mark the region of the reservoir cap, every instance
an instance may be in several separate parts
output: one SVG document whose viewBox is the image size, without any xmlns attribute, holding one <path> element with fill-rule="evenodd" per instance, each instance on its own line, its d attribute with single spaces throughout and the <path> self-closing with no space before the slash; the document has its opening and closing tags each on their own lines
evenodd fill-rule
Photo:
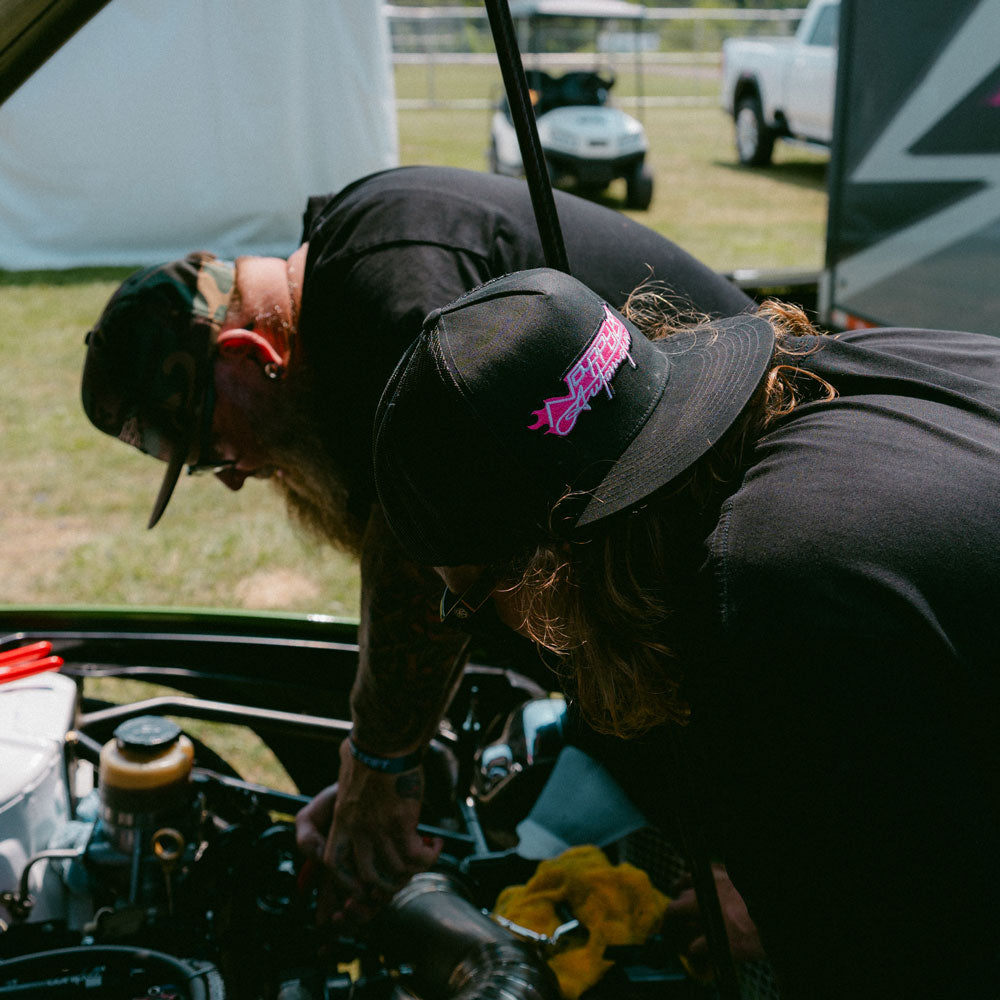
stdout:
<svg viewBox="0 0 1000 1000">
<path fill-rule="evenodd" d="M 123 722 L 115 729 L 114 734 L 120 750 L 141 753 L 156 753 L 168 747 L 177 741 L 181 734 L 181 728 L 171 720 L 155 716 L 141 716 Z"/>
</svg>

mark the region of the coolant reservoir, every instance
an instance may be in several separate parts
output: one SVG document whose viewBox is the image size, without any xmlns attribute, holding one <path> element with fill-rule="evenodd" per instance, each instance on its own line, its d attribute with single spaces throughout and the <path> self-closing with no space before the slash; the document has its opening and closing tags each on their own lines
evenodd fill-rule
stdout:
<svg viewBox="0 0 1000 1000">
<path fill-rule="evenodd" d="M 64 763 L 65 734 L 72 728 L 77 699 L 77 687 L 70 678 L 54 673 L 47 673 L 0 685 L 0 891 L 16 891 L 22 871 L 30 858 L 47 847 L 69 818 L 70 795 Z M 59 880 L 49 874 L 49 866 L 39 865 L 33 868 L 29 887 L 35 903 L 31 919 L 46 920 L 61 914 L 62 898 Z M 0 904 L 0 922 L 10 919 L 7 910 Z"/>
<path fill-rule="evenodd" d="M 173 721 L 155 716 L 143 716 L 126 721 L 116 728 L 113 739 L 104 745 L 100 754 L 99 781 L 102 825 L 109 839 L 122 851 L 130 850 L 139 829 L 148 831 L 183 820 L 190 803 L 190 780 L 194 755 L 192 743 Z"/>
</svg>

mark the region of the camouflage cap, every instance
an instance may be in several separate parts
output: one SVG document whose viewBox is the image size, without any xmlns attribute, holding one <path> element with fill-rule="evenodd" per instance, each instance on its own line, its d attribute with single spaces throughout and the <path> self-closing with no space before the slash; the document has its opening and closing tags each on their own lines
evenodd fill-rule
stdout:
<svg viewBox="0 0 1000 1000">
<path fill-rule="evenodd" d="M 142 269 L 125 280 L 111 298 L 97 322 L 86 338 L 87 350 L 82 379 L 82 403 L 87 416 L 97 428 L 167 463 L 167 469 L 148 524 L 151 529 L 163 513 L 185 462 L 197 462 L 201 441 L 200 429 L 218 334 L 228 310 L 235 277 L 234 265 L 206 252 L 195 252 L 182 259 Z"/>
</svg>

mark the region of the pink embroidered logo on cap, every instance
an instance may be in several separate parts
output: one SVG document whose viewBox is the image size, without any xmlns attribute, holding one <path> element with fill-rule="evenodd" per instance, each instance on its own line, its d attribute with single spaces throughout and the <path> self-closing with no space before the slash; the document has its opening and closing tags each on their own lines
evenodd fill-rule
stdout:
<svg viewBox="0 0 1000 1000">
<path fill-rule="evenodd" d="M 548 424 L 547 433 L 565 436 L 572 431 L 580 413 L 590 409 L 589 402 L 601 389 L 605 390 L 609 399 L 613 398 L 610 383 L 623 360 L 627 360 L 632 368 L 637 367 L 629 352 L 631 337 L 625 325 L 604 306 L 605 318 L 599 330 L 580 358 L 563 378 L 570 394 L 564 396 L 545 399 L 543 409 L 532 411 L 537 421 L 527 429 L 539 429 Z"/>
</svg>

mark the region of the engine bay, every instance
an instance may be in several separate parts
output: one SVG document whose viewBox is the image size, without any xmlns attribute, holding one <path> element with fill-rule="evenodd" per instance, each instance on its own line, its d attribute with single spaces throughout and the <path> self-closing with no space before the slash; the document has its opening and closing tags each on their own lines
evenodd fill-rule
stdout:
<svg viewBox="0 0 1000 1000">
<path fill-rule="evenodd" d="M 564 943 L 489 918 L 499 890 L 529 878 L 538 861 L 518 854 L 518 825 L 531 813 L 565 745 L 565 703 L 533 679 L 506 667 L 470 665 L 426 760 L 422 834 L 444 838 L 445 848 L 435 868 L 414 878 L 371 925 L 335 938 L 315 926 L 316 880 L 297 854 L 292 817 L 319 789 L 335 780 L 336 748 L 350 727 L 346 706 L 357 650 L 344 626 L 319 622 L 283 624 L 261 635 L 259 622 L 163 620 L 142 616 L 119 620 L 55 617 L 6 635 L 0 651 L 43 639 L 63 661 L 59 673 L 52 670 L 0 684 L 0 997 L 106 997 L 127 1000 L 225 998 L 350 998 L 358 1000 L 397 998 L 505 997 L 509 1000 L 557 1000 L 560 994 L 545 958 Z M 706 988 L 687 977 L 675 956 L 653 946 L 627 954 L 588 996 L 707 996 Z M 243 728 L 265 742 L 297 787 L 294 793 L 249 779 L 193 731 L 201 721 Z M 626 855 L 651 871 L 665 863 L 663 845 L 646 830 L 607 847 L 609 853 Z M 114 703 L 90 693 L 98 678 L 154 682 L 150 697 Z M 583 930 L 567 913 L 566 940 Z"/>
</svg>

